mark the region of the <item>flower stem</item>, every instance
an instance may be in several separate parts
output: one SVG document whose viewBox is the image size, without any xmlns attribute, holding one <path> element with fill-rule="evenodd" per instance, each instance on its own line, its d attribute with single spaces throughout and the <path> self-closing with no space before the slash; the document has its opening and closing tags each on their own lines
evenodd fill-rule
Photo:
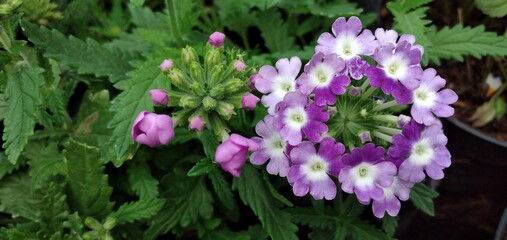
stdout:
<svg viewBox="0 0 507 240">
<path fill-rule="evenodd" d="M 376 131 L 373 131 L 373 136 L 377 137 L 378 138 L 382 139 L 389 142 L 392 142 L 392 136 Z"/>
<path fill-rule="evenodd" d="M 375 109 L 373 110 L 380 111 L 397 105 L 397 102 L 394 100 L 392 100 L 387 102 L 379 104 L 373 108 Z"/>
<path fill-rule="evenodd" d="M 361 95 L 361 99 L 366 99 L 370 97 L 376 89 L 376 88 L 371 87 L 367 89 L 364 93 L 364 94 Z"/>
<path fill-rule="evenodd" d="M 507 73 L 502 64 L 500 61 L 497 61 L 498 66 L 502 75 L 504 79 L 504 83 L 496 90 L 494 94 L 491 98 L 492 100 L 498 98 L 503 91 L 507 88 Z"/>
<path fill-rule="evenodd" d="M 386 114 L 388 115 L 377 115 L 373 116 L 373 120 L 374 119 L 378 121 L 389 123 L 393 123 L 396 124 L 398 122 L 399 118 L 398 116 L 390 115 Z"/>
<path fill-rule="evenodd" d="M 397 128 L 393 128 L 381 126 L 378 126 L 377 129 L 378 130 L 383 133 L 391 135 L 395 135 L 403 133 L 401 132 L 403 131 Z"/>
<path fill-rule="evenodd" d="M 178 29 L 178 26 L 176 14 L 174 2 L 174 0 L 166 0 L 166 5 L 170 21 L 171 29 L 172 32 L 177 43 L 180 47 L 183 47 L 185 43 L 184 42 L 182 38 Z"/>
<path fill-rule="evenodd" d="M 361 88 L 361 92 L 364 92 L 365 90 L 368 86 L 370 82 L 370 80 L 371 79 L 367 78 L 366 79 L 362 84 L 360 88 Z"/>
</svg>

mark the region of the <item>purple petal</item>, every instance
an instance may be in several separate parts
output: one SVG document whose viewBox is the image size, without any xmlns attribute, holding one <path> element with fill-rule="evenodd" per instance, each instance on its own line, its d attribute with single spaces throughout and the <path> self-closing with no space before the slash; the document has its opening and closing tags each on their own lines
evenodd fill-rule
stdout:
<svg viewBox="0 0 507 240">
<path fill-rule="evenodd" d="M 294 79 L 296 78 L 299 73 L 302 64 L 300 58 L 295 56 L 290 59 L 284 58 L 277 61 L 275 65 L 280 75 Z"/>
<path fill-rule="evenodd" d="M 292 164 L 295 164 L 300 165 L 305 163 L 310 159 L 308 158 L 316 154 L 316 150 L 314 144 L 310 142 L 305 141 L 300 144 L 296 147 L 290 152 L 290 157 Z"/>
</svg>

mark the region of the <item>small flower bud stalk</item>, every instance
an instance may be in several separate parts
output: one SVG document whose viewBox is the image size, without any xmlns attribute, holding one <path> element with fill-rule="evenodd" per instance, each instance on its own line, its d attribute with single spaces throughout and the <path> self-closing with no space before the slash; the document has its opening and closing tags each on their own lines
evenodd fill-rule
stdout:
<svg viewBox="0 0 507 240">
<path fill-rule="evenodd" d="M 253 110 L 256 108 L 257 104 L 260 100 L 258 97 L 250 93 L 249 93 L 244 96 L 243 97 L 241 102 L 244 109 Z"/>
<path fill-rule="evenodd" d="M 154 89 L 149 91 L 150 93 L 150 95 L 154 105 L 163 106 L 167 105 L 169 101 L 169 97 L 166 91 L 162 89 Z"/>
<path fill-rule="evenodd" d="M 200 101 L 198 97 L 192 96 L 182 96 L 179 102 L 179 106 L 184 107 L 182 108 L 189 109 L 195 108 L 201 103 L 199 103 Z"/>
<path fill-rule="evenodd" d="M 203 83 L 204 81 L 203 73 L 203 69 L 200 63 L 193 61 L 195 62 L 190 63 L 190 71 L 191 77 L 195 80 L 200 83 Z"/>
<path fill-rule="evenodd" d="M 192 47 L 188 46 L 182 49 L 182 58 L 184 63 L 188 65 L 190 65 L 192 62 L 197 61 L 198 63 L 199 59 L 198 56 L 196 52 Z"/>
<path fill-rule="evenodd" d="M 173 61 L 169 59 L 165 59 L 160 65 L 159 68 L 160 66 L 161 71 L 166 72 L 171 68 L 175 65 L 174 64 Z"/>
<path fill-rule="evenodd" d="M 208 49 L 210 50 L 206 53 L 205 60 L 205 64 L 209 67 L 214 66 L 220 63 L 220 60 L 221 54 L 220 50 L 216 48 L 211 48 L 213 49 Z"/>
<path fill-rule="evenodd" d="M 238 92 L 246 87 L 245 81 L 242 80 L 237 78 L 236 78 L 229 80 L 225 85 L 225 92 L 230 93 Z"/>
<path fill-rule="evenodd" d="M 217 111 L 219 114 L 219 115 L 223 117 L 227 120 L 229 120 L 234 113 L 234 106 L 231 104 L 226 102 L 220 101 L 217 106 Z"/>
<path fill-rule="evenodd" d="M 245 70 L 246 69 L 246 65 L 243 61 L 237 60 L 234 62 L 234 66 L 236 70 L 236 71 L 241 72 Z"/>
<path fill-rule="evenodd" d="M 105 230 L 111 230 L 116 226 L 117 222 L 116 218 L 112 217 L 108 217 L 105 222 L 103 226 Z"/>
<path fill-rule="evenodd" d="M 208 42 L 210 46 L 214 46 L 214 47 L 218 48 L 222 47 L 225 39 L 225 35 L 223 33 L 219 32 L 214 32 L 214 33 L 210 35 Z"/>
<path fill-rule="evenodd" d="M 225 93 L 225 89 L 224 85 L 220 84 L 217 85 L 210 90 L 210 96 L 213 97 L 221 98 L 224 94 Z"/>
<path fill-rule="evenodd" d="M 207 96 L 203 99 L 202 103 L 205 111 L 210 111 L 215 109 L 217 105 L 217 101 L 214 98 Z"/>
<path fill-rule="evenodd" d="M 168 76 L 170 80 L 171 84 L 179 88 L 185 89 L 187 88 L 185 85 L 184 80 L 185 82 L 183 73 L 180 69 L 174 68 L 169 71 Z"/>
<path fill-rule="evenodd" d="M 189 123 L 189 128 L 193 130 L 199 131 L 199 132 L 203 130 L 204 124 L 204 123 L 201 117 L 197 116 L 191 119 Z"/>
</svg>

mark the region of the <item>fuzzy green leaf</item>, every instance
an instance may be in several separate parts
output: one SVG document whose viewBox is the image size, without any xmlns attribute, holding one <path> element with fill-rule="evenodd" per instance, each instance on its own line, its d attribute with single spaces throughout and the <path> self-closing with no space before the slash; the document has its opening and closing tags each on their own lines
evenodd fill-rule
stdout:
<svg viewBox="0 0 507 240">
<path fill-rule="evenodd" d="M 205 158 L 203 159 L 202 159 L 198 162 L 188 171 L 187 176 L 193 177 L 205 174 L 211 171 L 211 170 L 214 166 L 213 162 L 210 160 Z"/>
<path fill-rule="evenodd" d="M 63 169 L 64 167 L 64 161 L 63 157 L 59 151 L 58 147 L 56 142 L 51 142 L 47 144 L 40 142 L 35 142 L 31 141 L 27 146 L 28 146 L 24 153 L 24 156 L 29 159 L 28 164 L 30 165 L 29 174 L 32 179 L 32 187 L 36 189 L 42 186 L 46 185 L 46 181 L 51 177 L 59 173 L 64 173 Z"/>
<path fill-rule="evenodd" d="M 159 193 L 158 189 L 159 181 L 152 176 L 149 166 L 144 162 L 142 163 L 129 165 L 128 172 L 127 170 L 128 176 L 128 180 L 131 187 L 138 196 L 142 199 L 150 199 L 158 197 Z"/>
<path fill-rule="evenodd" d="M 388 236 L 394 236 L 395 231 L 398 225 L 398 217 L 391 217 L 391 216 L 386 214 L 383 218 L 382 221 L 382 227 Z"/>
<path fill-rule="evenodd" d="M 348 224 L 347 231 L 349 232 L 353 239 L 359 240 L 368 239 L 391 239 L 379 229 L 372 225 L 366 222 L 358 220 L 346 223 Z"/>
<path fill-rule="evenodd" d="M 503 0 L 475 0 L 476 6 L 482 11 L 486 14 L 493 17 L 504 17 L 507 13 L 507 1 Z"/>
<path fill-rule="evenodd" d="M 434 216 L 434 208 L 433 199 L 437 197 L 439 194 L 425 185 L 421 183 L 416 183 L 418 184 L 415 184 L 410 193 L 410 199 L 416 207 L 417 208 L 427 214 L 431 216 Z"/>
<path fill-rule="evenodd" d="M 262 177 L 256 169 L 250 165 L 245 165 L 242 169 L 241 177 L 239 179 L 235 179 L 238 190 L 241 198 L 244 203 L 249 206 L 258 217 L 264 228 L 271 238 L 284 240 L 287 239 L 298 239 L 296 233 L 298 229 L 296 225 L 291 220 L 291 215 L 283 211 L 279 208 L 280 204 L 271 194 L 262 180 Z"/>
<path fill-rule="evenodd" d="M 116 218 L 118 226 L 124 223 L 131 223 L 135 221 L 141 220 L 148 219 L 158 213 L 165 203 L 165 199 L 151 198 L 149 199 L 142 199 L 138 201 L 134 202 L 126 203 L 120 206 L 117 210 L 110 214 L 110 217 Z"/>
<path fill-rule="evenodd" d="M 39 88 L 43 81 L 41 74 L 41 69 L 37 69 L 26 66 L 23 66 L 8 73 L 7 87 L 6 92 L 9 99 L 9 106 L 5 117 L 4 124 L 5 125 L 3 138 L 4 142 L 3 147 L 8 158 L 11 163 L 15 164 L 28 141 L 28 138 L 34 133 L 35 119 L 37 110 L 40 103 L 40 93 Z"/>
<path fill-rule="evenodd" d="M 295 45 L 295 41 L 294 37 L 290 36 L 288 30 L 288 24 L 283 21 L 279 12 L 275 10 L 270 10 L 259 14 L 258 24 L 257 26 L 261 31 L 261 35 L 265 42 L 266 47 L 272 52 L 285 52 L 289 50 L 293 50 Z"/>
<path fill-rule="evenodd" d="M 289 210 L 291 214 L 293 221 L 297 223 L 309 226 L 312 228 L 326 229 L 324 228 L 332 229 L 340 223 L 340 218 L 337 216 L 328 215 L 327 213 L 331 213 L 335 211 L 328 209 L 323 213 L 319 213 L 313 208 L 304 208 L 296 207 L 298 208 L 293 208 Z"/>
<path fill-rule="evenodd" d="M 59 232 L 63 230 L 63 226 L 62 223 L 67 219 L 68 211 L 68 206 L 66 200 L 66 196 L 64 193 L 64 189 L 65 183 L 50 182 L 46 192 L 42 200 L 40 212 L 38 214 L 40 221 L 40 227 L 43 232 L 47 235 L 51 235 Z"/>
<path fill-rule="evenodd" d="M 219 143 L 215 136 L 211 131 L 207 130 L 204 130 L 200 136 L 200 139 L 204 149 L 206 157 L 209 159 L 215 159 L 215 152 L 219 144 Z"/>
<path fill-rule="evenodd" d="M 420 7 L 433 1 L 434 0 L 396 0 L 398 1 L 393 1 L 389 3 L 393 5 L 392 7 L 394 7 L 402 11 L 403 12 L 407 12 L 418 7 Z"/>
<path fill-rule="evenodd" d="M 4 176 L 5 176 L 11 173 L 22 165 L 23 161 L 17 161 L 17 163 L 15 164 L 11 164 L 7 159 L 4 153 L 2 152 L 0 152 L 0 180 L 4 178 Z"/>
<path fill-rule="evenodd" d="M 209 172 L 208 177 L 211 181 L 213 187 L 221 203 L 227 208 L 231 210 L 237 210 L 237 206 L 236 201 L 232 192 L 229 184 L 226 180 L 223 174 L 223 171 L 216 166 Z"/>
<path fill-rule="evenodd" d="M 7 99 L 6 99 L 4 94 L 0 94 L 0 121 L 4 119 L 8 112 L 8 107 L 9 105 Z"/>
<path fill-rule="evenodd" d="M 3 179 L 0 183 L 0 212 L 12 214 L 15 217 L 23 217 L 35 221 L 38 219 L 37 212 L 40 206 L 40 198 L 43 197 L 33 192 L 31 186 L 31 180 L 27 173 L 17 174 L 11 175 Z"/>
<path fill-rule="evenodd" d="M 100 149 L 83 144 L 71 139 L 67 144 L 64 152 L 67 168 L 67 177 L 69 188 L 68 194 L 70 203 L 73 209 L 79 212 L 81 216 L 92 216 L 96 218 L 100 218 L 107 215 L 111 210 L 113 204 L 108 200 L 112 192 L 112 188 L 108 184 L 107 175 L 104 174 L 104 167 L 100 162 L 101 155 Z"/>
<path fill-rule="evenodd" d="M 433 31 L 428 34 L 433 44 L 432 48 L 429 51 L 430 60 L 439 65 L 441 59 L 454 59 L 459 61 L 463 61 L 463 56 L 470 55 L 476 58 L 480 58 L 487 55 L 492 56 L 507 56 L 507 39 L 503 36 L 499 36 L 495 33 L 485 31 L 484 25 L 480 25 L 474 28 L 468 27 L 464 27 L 459 24 L 451 28 L 449 27 L 445 27 L 439 31 Z"/>
<path fill-rule="evenodd" d="M 131 15 L 132 19 L 131 20 L 133 24 L 140 28 L 160 30 L 168 30 L 169 22 L 168 24 L 169 17 L 164 14 L 159 12 L 155 13 L 150 9 L 146 7 L 141 8 L 129 8 Z"/>
<path fill-rule="evenodd" d="M 86 42 L 72 36 L 68 38 L 56 30 L 50 30 L 44 27 L 31 24 L 26 21 L 21 24 L 28 39 L 38 47 L 43 49 L 46 57 L 55 59 L 62 63 L 76 68 L 80 74 L 93 74 L 97 77 L 107 76 L 114 83 L 125 78 L 125 74 L 133 69 L 129 62 L 139 58 L 139 56 L 113 48 L 103 47 L 99 43 L 92 39 L 87 39 Z"/>
</svg>

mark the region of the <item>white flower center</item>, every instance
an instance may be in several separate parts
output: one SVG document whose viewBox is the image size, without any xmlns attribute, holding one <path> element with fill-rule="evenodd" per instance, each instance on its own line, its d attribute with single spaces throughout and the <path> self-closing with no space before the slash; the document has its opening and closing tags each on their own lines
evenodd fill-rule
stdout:
<svg viewBox="0 0 507 240">
<path fill-rule="evenodd" d="M 354 36 L 353 36 L 348 35 L 337 38 L 336 45 L 335 53 L 339 56 L 343 58 L 344 60 L 348 60 L 356 56 L 360 53 L 360 47 L 356 40 Z"/>
<path fill-rule="evenodd" d="M 290 78 L 288 78 L 281 76 L 279 76 L 274 79 L 272 90 L 272 91 L 278 98 L 283 99 L 286 94 L 287 93 L 295 90 L 296 86 L 295 80 Z"/>
<path fill-rule="evenodd" d="M 288 108 L 285 117 L 285 123 L 292 129 L 298 130 L 302 128 L 305 126 L 308 120 L 308 116 L 303 107 L 294 107 L 292 108 Z"/>
<path fill-rule="evenodd" d="M 373 165 L 369 163 L 362 163 L 352 168 L 350 172 L 355 185 L 361 188 L 372 186 L 377 175 L 377 168 Z"/>
<path fill-rule="evenodd" d="M 409 161 L 414 164 L 424 166 L 430 163 L 433 159 L 435 153 L 429 141 L 428 140 L 424 138 L 413 144 L 410 156 L 409 157 Z"/>
<path fill-rule="evenodd" d="M 414 90 L 413 94 L 414 104 L 422 107 L 429 108 L 433 106 L 435 102 L 436 96 L 435 92 L 431 91 L 431 90 L 424 87 L 425 86 L 420 86 L 420 87 L 415 90 Z"/>
<path fill-rule="evenodd" d="M 326 87 L 330 84 L 333 77 L 334 72 L 332 68 L 331 69 L 328 65 L 321 63 L 317 65 L 312 69 L 309 74 L 311 78 L 312 85 L 316 87 Z"/>
<path fill-rule="evenodd" d="M 275 132 L 272 136 L 268 138 L 264 138 L 264 141 L 262 142 L 262 146 L 267 152 L 271 157 L 279 157 L 284 155 L 286 144 L 281 138 L 279 134 Z"/>
<path fill-rule="evenodd" d="M 384 68 L 384 70 L 387 76 L 394 79 L 400 79 L 404 77 L 406 75 L 408 67 L 408 64 L 406 60 L 396 55 L 395 55 L 383 62 Z"/>
<path fill-rule="evenodd" d="M 302 167 L 303 173 L 305 174 L 307 179 L 310 181 L 318 181 L 326 179 L 328 177 L 327 173 L 328 167 L 328 163 L 320 157 L 317 155 L 313 155 Z"/>
</svg>

